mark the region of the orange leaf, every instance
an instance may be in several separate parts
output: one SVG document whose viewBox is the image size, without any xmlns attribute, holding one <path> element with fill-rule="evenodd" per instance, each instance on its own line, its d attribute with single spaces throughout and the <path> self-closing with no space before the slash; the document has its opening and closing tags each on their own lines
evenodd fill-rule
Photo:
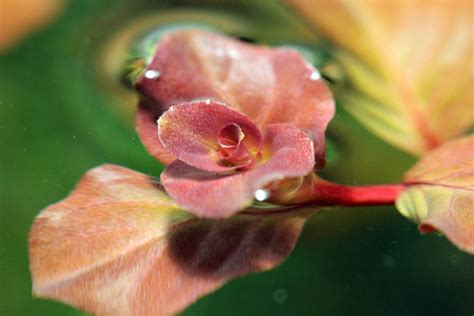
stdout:
<svg viewBox="0 0 474 316">
<path fill-rule="evenodd" d="M 309 0 L 289 0 L 301 13 L 309 18 L 320 32 L 335 44 L 334 52 L 349 81 L 343 82 L 335 94 L 345 108 L 377 135 L 392 144 L 412 154 L 420 155 L 445 142 L 462 134 L 472 125 L 474 116 L 472 109 L 474 78 L 473 42 L 474 13 L 471 1 L 456 0 L 450 1 L 379 1 L 369 0 L 355 1 L 329 0 L 316 2 Z"/>
<path fill-rule="evenodd" d="M 308 213 L 288 217 L 284 215 L 274 216 L 250 213 L 219 221 L 197 219 L 180 209 L 164 192 L 156 181 L 145 175 L 117 166 L 105 165 L 95 168 L 87 173 L 70 196 L 58 203 L 50 206 L 38 215 L 30 233 L 30 265 L 33 281 L 33 293 L 38 296 L 59 300 L 95 314 L 110 315 L 157 315 L 177 313 L 202 296 L 217 289 L 230 279 L 243 274 L 270 269 L 284 260 L 294 246 Z"/>
<path fill-rule="evenodd" d="M 12 47 L 24 37 L 35 31 L 55 18 L 60 12 L 64 5 L 65 1 L 61 0 L 0 0 L 0 53 Z"/>
<path fill-rule="evenodd" d="M 425 233 L 434 230 L 440 230 L 458 247 L 474 255 L 474 136 L 468 136 L 463 138 L 449 142 L 438 149 L 430 153 L 417 164 L 406 174 L 405 181 L 408 185 L 407 189 L 401 193 L 396 202 L 397 207 L 403 215 L 420 223 L 420 230 Z"/>
</svg>

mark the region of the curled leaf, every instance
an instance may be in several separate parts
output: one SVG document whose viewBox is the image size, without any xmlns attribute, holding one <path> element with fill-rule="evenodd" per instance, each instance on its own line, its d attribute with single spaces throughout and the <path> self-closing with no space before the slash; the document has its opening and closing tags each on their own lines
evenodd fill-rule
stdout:
<svg viewBox="0 0 474 316">
<path fill-rule="evenodd" d="M 442 232 L 458 247 L 474 255 L 474 136 L 468 136 L 450 142 L 430 153 L 413 167 L 406 175 L 405 181 L 408 186 L 406 190 L 401 193 L 396 202 L 396 206 L 403 215 L 419 223 L 421 232 L 429 232 L 437 229 Z"/>
<path fill-rule="evenodd" d="M 293 126 L 286 124 L 273 124 L 268 126 L 263 142 L 263 158 L 251 169 L 239 172 L 217 174 L 213 172 L 198 169 L 180 161 L 176 161 L 169 165 L 161 175 L 162 184 L 170 195 L 182 206 L 186 209 L 201 217 L 217 218 L 230 216 L 250 205 L 254 199 L 255 192 L 274 181 L 281 180 L 288 177 L 298 177 L 306 175 L 312 171 L 314 164 L 314 153 L 312 143 L 305 132 Z"/>
<path fill-rule="evenodd" d="M 197 168 L 213 172 L 222 172 L 244 167 L 254 162 L 255 157 L 260 151 L 262 137 L 259 130 L 254 123 L 245 115 L 228 107 L 221 103 L 209 100 L 201 100 L 173 106 L 161 116 L 158 122 L 158 134 L 163 146 L 178 159 Z"/>
<path fill-rule="evenodd" d="M 157 121 L 160 115 L 155 111 L 150 110 L 150 108 L 142 101 L 138 106 L 135 121 L 136 119 L 136 129 L 137 133 L 140 137 L 141 141 L 151 155 L 159 159 L 163 164 L 167 165 L 176 160 L 176 157 L 174 156 L 166 149 L 164 147 L 158 136 L 158 128 Z"/>
<path fill-rule="evenodd" d="M 252 45 L 218 34 L 195 30 L 181 30 L 167 34 L 159 43 L 153 60 L 136 84 L 136 89 L 143 95 L 147 105 L 140 111 L 150 111 L 149 117 L 156 117 L 174 104 L 208 98 L 225 103 L 252 119 L 260 130 L 264 131 L 269 124 L 280 123 L 290 123 L 299 128 L 310 130 L 314 137 L 316 161 L 322 167 L 324 160 L 324 133 L 328 123 L 334 115 L 334 104 L 331 93 L 316 70 L 296 52 L 290 49 L 275 49 Z M 167 157 L 145 140 L 144 144 L 153 155 L 165 163 L 170 163 Z M 146 139 L 148 135 L 157 134 L 155 126 L 152 132 L 141 126 L 143 120 L 137 119 L 137 129 L 140 137 Z M 159 74 L 156 78 L 150 74 Z"/>
<path fill-rule="evenodd" d="M 436 1 L 345 1 L 341 0 L 321 1 L 316 4 L 309 0 L 289 0 L 303 15 L 307 16 L 318 30 L 335 44 L 335 54 L 348 79 L 336 92 L 346 109 L 376 134 L 392 144 L 412 154 L 420 155 L 447 141 L 460 135 L 472 125 L 474 117 L 472 109 L 472 88 L 474 84 L 473 43 L 473 13 L 471 1 L 456 0 L 448 2 Z"/>
<path fill-rule="evenodd" d="M 89 312 L 101 315 L 166 315 L 178 313 L 200 297 L 218 288 L 230 279 L 243 274 L 271 269 L 283 261 L 292 249 L 309 213 L 304 211 L 284 215 L 266 216 L 255 214 L 239 215 L 227 220 L 200 220 L 183 211 L 164 192 L 156 181 L 145 175 L 118 166 L 104 165 L 89 171 L 66 199 L 47 208 L 39 214 L 34 223 L 29 237 L 30 265 L 33 282 L 33 293 L 38 296 L 59 300 Z"/>
</svg>

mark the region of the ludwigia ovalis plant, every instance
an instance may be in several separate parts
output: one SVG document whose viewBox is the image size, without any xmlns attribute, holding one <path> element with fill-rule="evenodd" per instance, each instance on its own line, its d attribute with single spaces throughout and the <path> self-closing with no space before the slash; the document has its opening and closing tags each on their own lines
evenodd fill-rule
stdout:
<svg viewBox="0 0 474 316">
<path fill-rule="evenodd" d="M 296 52 L 286 48 L 270 48 L 247 44 L 219 34 L 195 30 L 180 30 L 165 35 L 158 44 L 153 58 L 136 80 L 134 86 L 141 97 L 136 118 L 137 132 L 148 151 L 167 167 L 159 180 L 119 166 L 103 165 L 88 171 L 67 198 L 43 210 L 36 218 L 29 239 L 31 269 L 34 295 L 59 300 L 95 314 L 118 315 L 160 315 L 180 312 L 200 297 L 215 290 L 231 279 L 244 274 L 271 269 L 282 262 L 292 250 L 306 220 L 322 207 L 337 206 L 396 205 L 401 213 L 417 222 L 422 232 L 440 231 L 460 249 L 474 254 L 474 170 L 472 153 L 474 137 L 466 136 L 449 141 L 430 151 L 406 174 L 404 183 L 372 186 L 344 186 L 321 179 L 315 173 L 325 166 L 325 130 L 335 111 L 333 96 L 318 71 Z"/>
</svg>

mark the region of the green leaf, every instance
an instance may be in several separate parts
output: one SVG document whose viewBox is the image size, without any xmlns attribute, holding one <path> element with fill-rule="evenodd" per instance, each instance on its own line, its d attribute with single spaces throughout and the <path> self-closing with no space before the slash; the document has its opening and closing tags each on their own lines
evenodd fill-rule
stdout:
<svg viewBox="0 0 474 316">
<path fill-rule="evenodd" d="M 407 173 L 405 179 L 408 188 L 401 193 L 396 202 L 397 207 L 401 214 L 419 223 L 420 232 L 429 232 L 437 230 L 445 234 L 447 238 L 462 250 L 474 254 L 474 136 L 468 136 L 463 138 L 449 142 L 426 156 Z"/>
</svg>

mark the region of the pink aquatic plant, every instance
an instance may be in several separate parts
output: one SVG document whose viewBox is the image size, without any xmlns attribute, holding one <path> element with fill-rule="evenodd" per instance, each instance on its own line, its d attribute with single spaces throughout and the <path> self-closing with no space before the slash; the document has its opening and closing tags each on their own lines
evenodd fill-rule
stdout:
<svg viewBox="0 0 474 316">
<path fill-rule="evenodd" d="M 105 165 L 90 170 L 66 199 L 43 210 L 33 223 L 29 243 L 34 295 L 60 300 L 93 313 L 109 315 L 157 315 L 177 313 L 202 296 L 216 289 L 230 279 L 248 273 L 271 269 L 283 261 L 293 248 L 306 219 L 324 205 L 383 205 L 396 203 L 402 214 L 419 222 L 421 231 L 441 230 L 461 249 L 474 254 L 473 165 L 468 152 L 474 147 L 472 135 L 450 142 L 431 152 L 409 171 L 403 184 L 351 187 L 330 183 L 314 175 L 325 165 L 325 130 L 334 113 L 334 99 L 318 71 L 294 50 L 250 45 L 218 34 L 194 30 L 182 30 L 166 34 L 158 44 L 154 57 L 134 85 L 141 97 L 136 120 L 137 132 L 148 151 L 166 166 L 159 182 L 151 177 L 119 166 Z M 263 206 L 256 202 L 267 201 Z"/>
</svg>

